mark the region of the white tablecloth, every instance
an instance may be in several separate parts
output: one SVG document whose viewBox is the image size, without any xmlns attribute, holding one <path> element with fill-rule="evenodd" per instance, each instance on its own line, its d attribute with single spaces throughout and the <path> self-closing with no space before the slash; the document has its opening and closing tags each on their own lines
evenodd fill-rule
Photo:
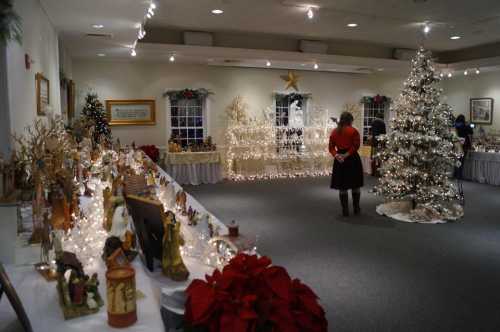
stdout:
<svg viewBox="0 0 500 332">
<path fill-rule="evenodd" d="M 196 164 L 168 164 L 166 167 L 168 172 L 178 183 L 183 184 L 199 185 L 202 184 L 214 184 L 219 182 L 222 180 L 221 163 L 198 163 Z"/>
<path fill-rule="evenodd" d="M 500 153 L 476 152 L 469 152 L 465 159 L 463 170 L 463 175 L 464 179 L 476 182 L 494 185 L 500 185 Z"/>
<path fill-rule="evenodd" d="M 6 270 L 23 304 L 35 332 L 71 332 L 75 331 L 90 332 L 117 331 L 107 325 L 107 311 L 105 306 L 96 314 L 65 321 L 60 307 L 58 303 L 58 297 L 55 282 L 49 283 L 35 271 L 31 261 L 23 265 L 7 265 Z M 145 298 L 138 300 L 137 305 L 138 321 L 130 327 L 122 330 L 133 331 L 146 331 L 150 332 L 165 331 L 160 310 L 162 290 L 181 289 L 187 287 L 193 278 L 204 278 L 205 274 L 210 273 L 213 269 L 191 258 L 183 258 L 190 273 L 190 279 L 184 282 L 175 282 L 163 276 L 159 270 L 152 273 L 143 266 L 138 257 L 133 264 L 136 271 L 136 288 L 145 294 Z M 15 326 L 16 316 L 4 294 L 0 302 L 0 331 L 7 332 L 11 326 Z M 100 283 L 99 288 L 100 293 L 106 303 L 106 293 L 105 270 L 104 264 L 99 260 L 94 269 L 98 274 Z M 201 213 L 208 213 L 204 207 L 190 195 L 187 195 L 187 204 Z M 212 215 L 212 220 L 220 226 L 221 234 L 227 234 L 227 227 Z M 175 184 L 176 190 L 182 188 L 168 174 L 160 170 L 163 176 Z M 32 247 L 32 251 L 39 251 L 39 247 Z M 37 257 L 36 252 L 29 257 Z M 82 202 L 82 210 L 86 204 Z M 87 273 L 94 272 L 87 269 Z"/>
</svg>

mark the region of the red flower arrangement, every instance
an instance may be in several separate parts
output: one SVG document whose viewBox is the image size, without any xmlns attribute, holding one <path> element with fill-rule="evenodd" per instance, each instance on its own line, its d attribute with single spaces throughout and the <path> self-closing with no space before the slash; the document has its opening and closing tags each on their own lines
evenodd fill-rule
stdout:
<svg viewBox="0 0 500 332">
<path fill-rule="evenodd" d="M 144 145 L 139 148 L 154 162 L 157 163 L 160 155 L 159 150 L 155 145 Z"/>
<path fill-rule="evenodd" d="M 292 280 L 284 267 L 272 266 L 270 258 L 238 254 L 221 272 L 216 269 L 212 276 L 206 276 L 206 281 L 200 280 L 194 280 L 187 289 L 187 298 L 185 312 L 185 320 L 188 328 L 213 332 L 326 332 L 328 325 L 323 308 L 319 305 L 317 296 L 310 288 L 297 279 Z"/>
</svg>

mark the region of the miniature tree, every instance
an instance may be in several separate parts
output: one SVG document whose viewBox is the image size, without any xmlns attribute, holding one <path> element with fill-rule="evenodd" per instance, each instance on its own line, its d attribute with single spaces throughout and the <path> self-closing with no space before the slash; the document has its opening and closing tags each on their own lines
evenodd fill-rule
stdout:
<svg viewBox="0 0 500 332">
<path fill-rule="evenodd" d="M 102 103 L 99 100 L 97 94 L 91 94 L 89 93 L 86 97 L 85 105 L 82 111 L 86 128 L 90 131 L 93 145 L 96 146 L 102 143 L 111 143 L 112 139 L 111 130 L 108 123 L 104 110 Z"/>
</svg>

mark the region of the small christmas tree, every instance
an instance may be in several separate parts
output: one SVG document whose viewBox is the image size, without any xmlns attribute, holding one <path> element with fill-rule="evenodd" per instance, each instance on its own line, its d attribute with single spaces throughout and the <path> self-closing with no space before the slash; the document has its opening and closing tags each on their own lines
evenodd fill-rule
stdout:
<svg viewBox="0 0 500 332">
<path fill-rule="evenodd" d="M 460 198 L 457 188 L 450 179 L 450 173 L 457 164 L 461 153 L 454 147 L 458 140 L 453 129 L 453 116 L 451 108 L 447 105 L 440 103 L 441 90 L 436 86 L 439 81 L 439 77 L 435 73 L 430 53 L 421 47 L 411 62 L 411 70 L 410 75 L 404 84 L 404 88 L 392 109 L 396 116 L 391 122 L 391 132 L 380 138 L 382 146 L 379 156 L 382 162 L 380 184 L 373 189 L 376 193 L 382 195 L 389 201 L 404 201 L 411 202 L 409 207 L 408 216 L 411 221 L 428 222 L 446 219 L 456 219 L 463 214 L 463 209 L 453 202 Z M 395 211 L 386 204 L 379 207 L 378 211 L 390 215 L 400 211 Z"/>
<path fill-rule="evenodd" d="M 90 131 L 92 138 L 92 142 L 95 147 L 101 143 L 112 143 L 112 138 L 111 131 L 105 113 L 102 103 L 99 100 L 97 94 L 88 94 L 86 97 L 86 102 L 82 112 L 84 116 L 84 121 L 86 128 Z"/>
</svg>

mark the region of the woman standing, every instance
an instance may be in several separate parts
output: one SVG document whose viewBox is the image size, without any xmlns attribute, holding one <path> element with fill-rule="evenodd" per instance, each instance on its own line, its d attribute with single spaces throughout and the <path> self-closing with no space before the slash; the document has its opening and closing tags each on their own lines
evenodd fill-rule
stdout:
<svg viewBox="0 0 500 332">
<path fill-rule="evenodd" d="M 462 179 L 463 175 L 463 166 L 465 158 L 468 152 L 472 147 L 472 142 L 473 130 L 471 126 L 467 124 L 464 115 L 461 114 L 456 117 L 455 123 L 455 127 L 457 135 L 460 139 L 462 147 L 463 153 L 462 157 L 460 159 L 460 166 L 455 168 L 455 178 Z"/>
<path fill-rule="evenodd" d="M 337 127 L 332 133 L 330 137 L 329 150 L 334 158 L 333 169 L 331 183 L 331 188 L 339 190 L 339 195 L 342 207 L 343 216 L 349 216 L 348 195 L 348 190 L 352 190 L 353 208 L 356 215 L 361 212 L 360 205 L 360 189 L 363 185 L 363 169 L 360 157 L 357 151 L 360 146 L 360 136 L 358 131 L 352 127 L 353 118 L 352 114 L 348 112 L 342 113 Z"/>
</svg>

